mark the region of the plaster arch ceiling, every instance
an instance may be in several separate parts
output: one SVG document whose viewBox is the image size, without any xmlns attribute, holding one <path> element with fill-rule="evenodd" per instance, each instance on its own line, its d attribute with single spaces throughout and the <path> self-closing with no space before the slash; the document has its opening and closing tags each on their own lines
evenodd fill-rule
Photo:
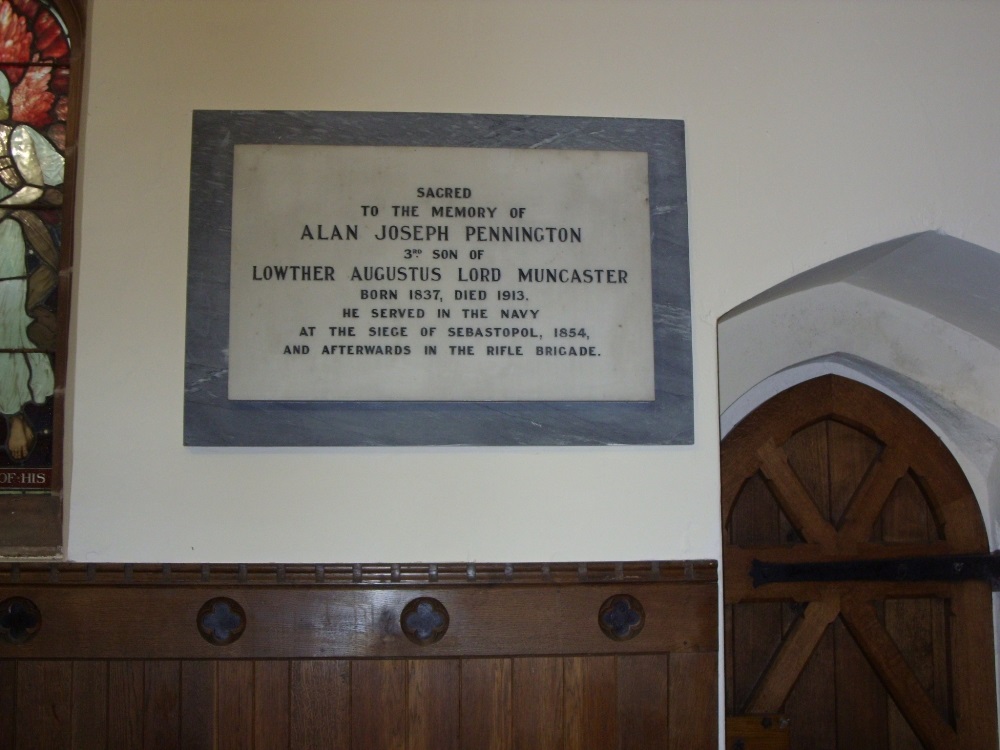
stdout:
<svg viewBox="0 0 1000 750">
<path fill-rule="evenodd" d="M 823 372 L 840 372 L 869 383 L 902 401 L 933 427 L 955 453 L 980 499 L 994 543 L 1000 538 L 1000 524 L 990 524 L 991 517 L 1000 519 L 1000 311 L 1000 254 L 938 232 L 924 232 L 885 242 L 829 262 L 784 281 L 720 317 L 718 333 L 720 406 L 723 434 L 746 413 L 777 392 Z"/>
</svg>

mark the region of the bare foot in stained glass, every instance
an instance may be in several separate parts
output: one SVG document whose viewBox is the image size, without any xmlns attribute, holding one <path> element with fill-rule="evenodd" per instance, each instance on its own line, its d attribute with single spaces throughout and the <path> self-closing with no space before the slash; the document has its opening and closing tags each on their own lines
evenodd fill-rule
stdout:
<svg viewBox="0 0 1000 750">
<path fill-rule="evenodd" d="M 10 457 L 14 460 L 22 460 L 27 457 L 31 449 L 34 436 L 34 432 L 20 413 L 10 418 L 9 422 L 6 448 Z"/>
</svg>

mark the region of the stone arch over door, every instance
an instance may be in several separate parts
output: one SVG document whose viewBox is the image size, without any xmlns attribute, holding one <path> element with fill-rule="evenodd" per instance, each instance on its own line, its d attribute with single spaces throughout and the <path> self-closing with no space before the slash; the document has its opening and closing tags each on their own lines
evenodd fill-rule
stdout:
<svg viewBox="0 0 1000 750">
<path fill-rule="evenodd" d="M 938 232 L 924 232 L 884 242 L 817 266 L 771 287 L 721 316 L 718 328 L 720 409 L 724 431 L 766 398 L 800 380 L 824 372 L 847 372 L 904 402 L 934 428 L 956 456 L 978 497 L 994 547 L 1000 542 L 1000 478 L 1000 360 L 1000 253 Z"/>
</svg>

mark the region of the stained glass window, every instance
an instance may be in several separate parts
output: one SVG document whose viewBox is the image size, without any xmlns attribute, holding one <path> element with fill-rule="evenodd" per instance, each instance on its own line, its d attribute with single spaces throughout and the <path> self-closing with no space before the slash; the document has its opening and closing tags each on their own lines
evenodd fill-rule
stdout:
<svg viewBox="0 0 1000 750">
<path fill-rule="evenodd" d="M 50 0 L 0 0 L 0 412 L 0 496 L 18 496 L 20 516 L 25 518 L 32 499 L 61 497 L 61 385 L 65 371 L 67 276 L 67 251 L 63 238 L 72 215 L 67 195 L 67 145 L 72 145 L 71 112 L 71 39 L 65 11 L 75 12 L 75 4 Z M 24 547 L 53 547 L 52 527 L 44 539 L 32 540 L 0 533 L 0 551 L 7 551 L 12 541 Z M 61 502 L 47 527 L 58 523 L 61 535 Z M 50 501 L 48 515 L 53 515 Z"/>
</svg>

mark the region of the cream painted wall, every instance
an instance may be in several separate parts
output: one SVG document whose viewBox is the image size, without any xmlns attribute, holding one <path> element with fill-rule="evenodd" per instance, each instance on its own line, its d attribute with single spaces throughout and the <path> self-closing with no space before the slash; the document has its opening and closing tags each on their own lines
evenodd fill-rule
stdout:
<svg viewBox="0 0 1000 750">
<path fill-rule="evenodd" d="M 719 557 L 716 320 L 732 307 L 803 269 L 890 238 L 933 228 L 994 250 L 1000 249 L 1000 44 L 1000 4 L 986 0 L 796 0 L 518 1 L 152 0 L 92 0 L 76 283 L 74 359 L 69 386 L 70 452 L 68 558 L 81 561 L 351 561 L 536 560 Z M 686 120 L 691 230 L 696 440 L 694 447 L 574 449 L 186 449 L 181 442 L 191 110 L 205 108 L 488 112 L 675 118 Z"/>
</svg>

